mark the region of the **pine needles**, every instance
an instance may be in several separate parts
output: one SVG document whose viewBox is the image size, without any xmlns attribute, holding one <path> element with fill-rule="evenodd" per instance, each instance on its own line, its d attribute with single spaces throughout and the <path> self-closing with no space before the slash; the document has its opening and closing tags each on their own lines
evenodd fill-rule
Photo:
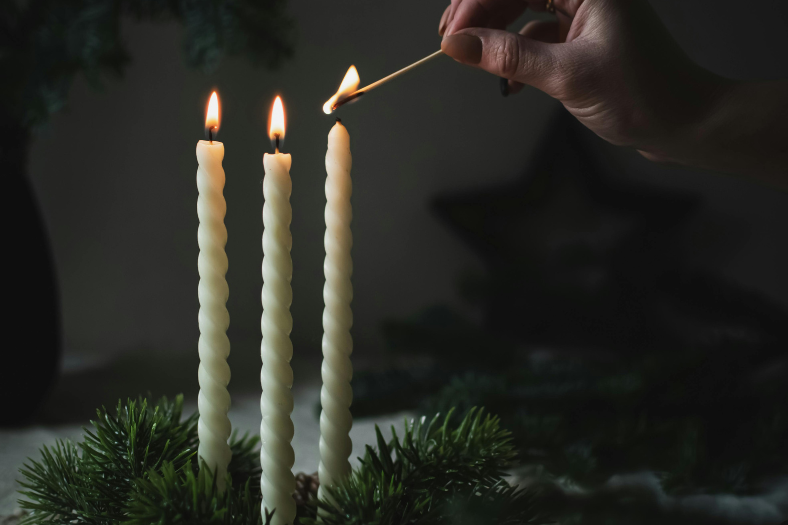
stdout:
<svg viewBox="0 0 788 525">
<path fill-rule="evenodd" d="M 259 440 L 255 437 L 230 438 L 234 456 L 227 473 L 231 478 L 227 491 L 219 497 L 216 493 L 213 477 L 206 474 L 206 469 L 198 469 L 195 455 L 197 448 L 197 414 L 182 419 L 183 397 L 178 395 L 173 401 L 163 398 L 152 404 L 142 398 L 119 403 L 114 414 L 103 408 L 97 411 L 97 420 L 92 422 L 93 429 L 86 429 L 83 442 L 58 441 L 54 447 L 43 447 L 41 460 L 27 462 L 22 469 L 21 493 L 28 498 L 19 504 L 30 512 L 24 522 L 28 524 L 68 524 L 111 525 L 130 521 L 134 523 L 209 523 L 247 525 L 260 523 L 259 464 L 254 450 Z"/>
<path fill-rule="evenodd" d="M 269 525 L 272 515 L 261 516 L 260 475 L 258 437 L 231 437 L 233 458 L 228 469 L 227 489 L 220 495 L 209 469 L 198 468 L 195 454 L 197 445 L 196 414 L 182 420 L 182 396 L 170 401 L 164 398 L 152 404 L 143 398 L 120 403 L 113 414 L 102 408 L 82 442 L 59 441 L 54 447 L 43 447 L 41 458 L 27 463 L 21 471 L 24 500 L 19 503 L 30 512 L 23 522 L 30 525 L 86 524 L 91 525 L 201 525 Z M 446 416 L 406 423 L 402 440 L 392 427 L 392 439 L 387 442 L 377 428 L 377 448 L 368 445 L 362 463 L 345 482 L 329 491 L 329 501 L 312 502 L 299 508 L 300 523 L 315 525 L 318 510 L 325 525 L 478 525 L 509 525 L 540 522 L 533 493 L 516 489 L 504 480 L 504 470 L 511 466 L 516 454 L 509 432 L 500 427 L 499 419 L 474 408 L 460 419 L 450 411 Z"/>
<path fill-rule="evenodd" d="M 261 509 L 259 492 L 251 489 L 250 477 L 239 491 L 230 485 L 223 494 L 218 494 L 213 477 L 208 474 L 208 469 L 201 469 L 195 474 L 194 470 L 188 468 L 179 473 L 171 462 L 165 462 L 160 472 L 152 471 L 147 479 L 141 478 L 135 482 L 135 490 L 131 493 L 127 517 L 130 525 L 186 525 L 207 523 L 225 525 L 259 525 L 261 521 Z M 270 523 L 272 513 L 266 516 L 266 524 Z"/>
<path fill-rule="evenodd" d="M 505 468 L 511 466 L 515 453 L 509 432 L 501 428 L 498 419 L 474 408 L 456 426 L 451 424 L 452 412 L 440 419 L 437 415 L 426 425 L 424 419 L 406 425 L 403 438 L 399 439 L 393 427 L 391 440 L 387 443 L 377 427 L 377 451 L 368 445 L 360 467 L 346 480 L 336 488 L 328 489 L 329 501 L 318 501 L 320 520 L 326 525 L 390 525 L 410 523 L 427 524 L 483 523 L 488 524 L 535 523 L 539 515 L 534 508 L 532 494 L 509 486 L 503 478 Z M 315 525 L 317 521 L 303 519 L 304 523 Z"/>
</svg>

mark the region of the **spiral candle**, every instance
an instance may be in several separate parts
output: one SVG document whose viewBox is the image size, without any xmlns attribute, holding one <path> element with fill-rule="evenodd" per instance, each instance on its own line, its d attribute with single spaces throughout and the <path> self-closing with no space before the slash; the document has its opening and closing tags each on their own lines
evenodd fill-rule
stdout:
<svg viewBox="0 0 788 525">
<path fill-rule="evenodd" d="M 292 300 L 292 261 L 290 253 L 292 242 L 290 228 L 292 212 L 289 200 L 292 187 L 289 171 L 291 164 L 291 155 L 278 153 L 273 155 L 264 154 L 265 175 L 263 183 L 265 202 L 263 209 L 264 230 L 262 271 L 264 283 L 262 291 L 263 312 L 261 326 L 263 336 L 261 350 L 263 365 L 261 373 L 262 394 L 261 403 L 262 421 L 260 430 L 262 446 L 261 451 L 263 510 L 275 511 L 273 525 L 291 525 L 296 515 L 296 505 L 293 496 L 296 487 L 293 473 L 294 453 L 291 443 L 295 431 L 290 415 L 293 410 L 292 382 L 293 374 L 290 363 L 293 353 L 293 347 L 289 337 L 292 329 L 292 317 L 289 310 Z"/>
<path fill-rule="evenodd" d="M 198 236 L 199 249 L 198 268 L 200 279 L 198 289 L 200 308 L 198 316 L 200 335 L 198 346 L 200 361 L 198 376 L 200 388 L 198 399 L 199 418 L 198 427 L 199 446 L 198 455 L 215 474 L 219 490 L 224 491 L 226 470 L 232 455 L 228 442 L 232 426 L 227 415 L 230 405 L 230 397 L 227 388 L 230 378 L 230 369 L 226 361 L 230 351 L 230 343 L 226 333 L 229 323 L 229 316 L 226 306 L 229 290 L 225 277 L 229 263 L 225 251 L 227 232 L 224 223 L 226 203 L 222 193 L 225 182 L 225 175 L 222 165 L 224 147 L 222 143 L 214 141 L 199 141 L 197 148 L 198 169 L 197 174 L 198 197 L 197 210 L 199 219 Z"/>
<path fill-rule="evenodd" d="M 323 487 L 333 486 L 352 471 L 348 460 L 352 450 L 352 444 L 349 434 L 352 424 L 350 409 L 353 395 L 350 383 L 352 376 L 352 365 L 350 359 L 353 343 L 350 331 L 354 319 L 350 305 L 354 293 L 351 282 L 352 266 L 351 252 L 352 238 L 350 227 L 352 212 L 350 201 L 352 189 L 352 182 L 350 177 L 351 161 L 348 132 L 338 119 L 329 134 L 326 161 L 327 176 L 325 190 L 327 201 L 325 212 L 326 230 L 324 240 L 326 255 L 324 264 L 325 282 L 323 294 L 325 305 L 323 316 L 324 334 L 322 344 L 323 351 L 320 430 L 319 497 L 325 497 Z"/>
</svg>

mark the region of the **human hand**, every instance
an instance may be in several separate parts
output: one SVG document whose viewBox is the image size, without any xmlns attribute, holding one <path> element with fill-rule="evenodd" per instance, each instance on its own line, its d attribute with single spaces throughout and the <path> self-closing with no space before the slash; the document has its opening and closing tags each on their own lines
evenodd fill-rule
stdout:
<svg viewBox="0 0 788 525">
<path fill-rule="evenodd" d="M 510 92 L 516 92 L 526 83 L 557 99 L 586 126 L 612 144 L 634 147 L 650 159 L 683 161 L 699 152 L 685 150 L 698 146 L 695 138 L 732 83 L 710 73 L 691 61 L 670 36 L 646 0 L 554 0 L 557 21 L 531 21 L 517 34 L 504 29 L 526 10 L 545 11 L 545 0 L 452 0 L 440 21 L 439 32 L 443 35 L 442 50 L 457 61 L 477 67 L 509 80 Z"/>
</svg>

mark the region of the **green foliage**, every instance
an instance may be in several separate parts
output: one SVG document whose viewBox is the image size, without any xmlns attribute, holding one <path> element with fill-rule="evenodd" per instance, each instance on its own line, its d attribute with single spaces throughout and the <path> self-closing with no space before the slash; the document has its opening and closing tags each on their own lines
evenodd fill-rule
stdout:
<svg viewBox="0 0 788 525">
<path fill-rule="evenodd" d="M 232 456 L 231 461 L 228 467 L 228 472 L 232 477 L 233 485 L 239 487 L 244 486 L 248 481 L 251 490 L 253 494 L 260 494 L 260 480 L 262 472 L 260 464 L 259 450 L 260 440 L 259 435 L 250 435 L 246 433 L 239 439 L 234 431 L 230 440 Z"/>
<path fill-rule="evenodd" d="M 41 461 L 32 461 L 21 470 L 24 480 L 19 483 L 24 488 L 20 492 L 31 501 L 20 500 L 20 506 L 30 512 L 24 523 L 37 524 L 41 523 L 64 524 L 72 523 L 75 519 L 82 523 L 91 524 L 109 523 L 111 518 L 105 518 L 111 513 L 111 506 L 102 499 L 103 488 L 94 486 L 91 480 L 89 467 L 82 462 L 77 447 L 69 441 L 58 441 L 54 447 L 43 447 Z"/>
<path fill-rule="evenodd" d="M 144 398 L 119 403 L 114 413 L 102 408 L 81 442 L 60 441 L 53 447 L 43 447 L 40 460 L 31 460 L 21 469 L 22 507 L 29 511 L 23 522 L 30 525 L 86 524 L 91 525 L 180 525 L 269 525 L 272 515 L 261 516 L 259 437 L 246 435 L 231 437 L 232 460 L 229 466 L 225 491 L 219 494 L 214 476 L 206 466 L 197 467 L 197 415 L 182 418 L 183 396 L 172 401 L 165 398 L 151 404 Z M 519 490 L 504 481 L 504 470 L 512 466 L 516 452 L 509 432 L 500 427 L 499 419 L 472 407 L 463 418 L 455 417 L 452 409 L 445 417 L 406 423 L 402 440 L 392 427 L 392 438 L 388 442 L 377 428 L 377 448 L 368 446 L 360 467 L 342 484 L 327 493 L 340 507 L 321 501 L 299 508 L 299 523 L 315 525 L 319 506 L 325 525 L 377 524 L 464 525 L 498 524 L 505 525 L 541 522 L 535 505 L 537 492 Z"/>
<path fill-rule="evenodd" d="M 141 20 L 161 21 L 178 20 L 185 28 L 184 53 L 189 65 L 213 70 L 225 56 L 246 56 L 255 64 L 273 67 L 292 54 L 292 38 L 293 22 L 285 13 L 286 0 L 31 0 L 25 2 L 7 1 L 0 4 L 0 67 L 4 80 L 0 85 L 0 114 L 5 122 L 21 123 L 26 128 L 40 125 L 65 105 L 71 84 L 77 74 L 82 73 L 92 85 L 99 86 L 104 76 L 119 77 L 131 60 L 121 36 L 121 20 L 125 17 Z"/>
<path fill-rule="evenodd" d="M 591 359 L 566 358 L 525 363 L 509 373 L 457 375 L 444 388 L 424 400 L 419 409 L 428 415 L 455 406 L 459 410 L 478 405 L 494 406 L 504 425 L 512 431 L 515 445 L 525 463 L 539 465 L 551 473 L 593 488 L 616 474 L 649 470 L 659 473 L 665 489 L 672 494 L 714 490 L 748 495 L 758 491 L 762 481 L 788 472 L 788 454 L 784 445 L 788 440 L 788 386 L 777 373 L 771 381 L 747 373 L 754 355 L 735 348 L 718 347 L 713 358 L 702 352 L 667 355 L 623 363 L 596 362 Z"/>
<path fill-rule="evenodd" d="M 197 414 L 192 415 L 181 423 L 183 398 L 179 395 L 171 404 L 165 397 L 154 406 L 149 408 L 146 399 L 130 400 L 124 405 L 119 401 L 114 415 L 105 409 L 97 411 L 98 419 L 92 422 L 94 430 L 86 430 L 85 439 L 81 446 L 84 460 L 96 474 L 104 478 L 108 491 L 127 494 L 131 490 L 134 479 L 144 476 L 147 471 L 160 467 L 163 462 L 171 462 L 177 470 L 190 463 L 198 444 L 197 431 Z"/>
<path fill-rule="evenodd" d="M 60 441 L 53 447 L 43 447 L 41 459 L 28 461 L 22 469 L 21 493 L 28 498 L 19 504 L 30 512 L 24 522 L 30 524 L 65 524 L 78 523 L 108 525 L 134 520 L 151 520 L 162 523 L 260 523 L 259 462 L 255 450 L 259 438 L 233 435 L 230 441 L 234 456 L 228 470 L 228 490 L 217 499 L 212 476 L 205 476 L 205 469 L 196 469 L 197 429 L 197 414 L 182 419 L 183 397 L 179 396 L 171 401 L 164 397 L 152 405 L 145 399 L 129 400 L 124 404 L 119 402 L 114 415 L 102 407 L 92 429 L 85 429 L 84 440 L 76 444 L 68 441 Z"/>
<path fill-rule="evenodd" d="M 139 478 L 135 481 L 136 490 L 131 493 L 128 508 L 128 524 L 133 525 L 165 525 L 194 524 L 241 525 L 259 525 L 261 521 L 261 500 L 259 494 L 251 488 L 250 477 L 240 490 L 229 485 L 223 494 L 218 494 L 216 485 L 209 469 L 203 467 L 195 474 L 193 469 L 187 468 L 179 472 L 171 462 L 165 462 L 159 472 L 151 472 L 147 479 Z M 269 525 L 272 514 L 267 514 L 265 523 Z"/>
<path fill-rule="evenodd" d="M 454 425 L 452 410 L 443 419 L 436 416 L 425 426 L 425 420 L 406 424 L 403 439 L 399 439 L 393 427 L 391 440 L 387 443 L 377 427 L 377 449 L 368 446 L 360 467 L 346 480 L 336 487 L 327 490 L 328 498 L 317 503 L 320 520 L 327 525 L 360 525 L 365 524 L 388 525 L 409 523 L 428 524 L 505 524 L 538 522 L 538 514 L 533 505 L 533 493 L 512 488 L 503 478 L 504 469 L 512 465 L 515 455 L 509 432 L 501 428 L 497 417 L 483 414 L 483 410 L 472 409 Z M 304 523 L 317 525 L 316 519 L 303 519 Z"/>
</svg>

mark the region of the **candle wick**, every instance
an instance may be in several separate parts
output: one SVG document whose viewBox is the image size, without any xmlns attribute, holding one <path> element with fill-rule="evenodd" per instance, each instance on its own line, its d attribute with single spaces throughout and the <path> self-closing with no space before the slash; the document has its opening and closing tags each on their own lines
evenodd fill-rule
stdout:
<svg viewBox="0 0 788 525">
<path fill-rule="evenodd" d="M 275 135 L 275 153 L 278 154 L 279 154 L 280 136 L 277 132 Z"/>
</svg>

